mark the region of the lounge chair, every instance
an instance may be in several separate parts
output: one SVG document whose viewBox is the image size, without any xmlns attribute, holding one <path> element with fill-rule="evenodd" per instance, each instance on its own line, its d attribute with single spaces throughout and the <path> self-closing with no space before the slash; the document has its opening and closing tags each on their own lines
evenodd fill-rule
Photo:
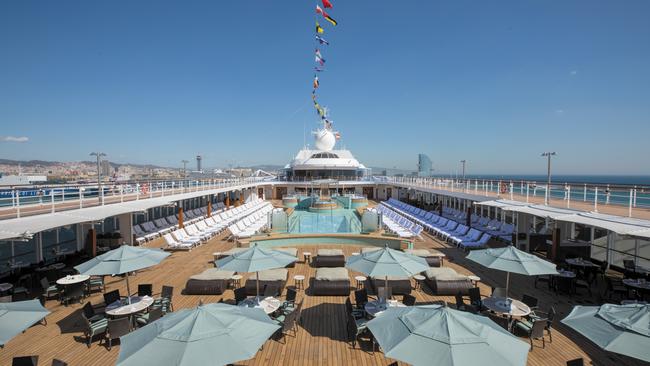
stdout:
<svg viewBox="0 0 650 366">
<path fill-rule="evenodd" d="M 311 280 L 310 287 L 311 291 L 311 295 L 322 296 L 349 296 L 350 290 L 351 289 L 349 276 L 347 268 L 342 267 L 336 268 L 318 268 L 315 275 Z"/>
<path fill-rule="evenodd" d="M 312 262 L 314 267 L 345 267 L 345 257 L 341 249 L 319 249 L 316 256 Z"/>
<path fill-rule="evenodd" d="M 288 277 L 288 273 L 287 269 L 282 268 L 278 269 L 275 269 L 260 271 L 257 275 L 259 279 L 259 286 L 261 292 L 267 284 L 276 285 L 280 293 L 282 292 L 285 286 Z M 252 296 L 256 295 L 257 291 L 256 278 L 256 274 L 252 273 L 248 278 L 245 283 L 246 292 L 248 296 Z M 278 292 L 273 296 L 277 296 L 280 294 Z"/>
<path fill-rule="evenodd" d="M 453 296 L 459 293 L 463 295 L 468 295 L 470 288 L 474 287 L 472 281 L 466 276 L 459 274 L 451 268 L 447 267 L 441 267 L 439 268 L 431 268 L 423 273 L 425 277 L 424 281 L 433 292 L 438 295 L 448 295 Z"/>
<path fill-rule="evenodd" d="M 191 276 L 186 283 L 185 287 L 184 294 L 189 295 L 218 295 L 223 293 L 227 289 L 229 280 L 236 272 L 220 270 L 216 268 L 209 268 L 199 274 Z"/>
</svg>

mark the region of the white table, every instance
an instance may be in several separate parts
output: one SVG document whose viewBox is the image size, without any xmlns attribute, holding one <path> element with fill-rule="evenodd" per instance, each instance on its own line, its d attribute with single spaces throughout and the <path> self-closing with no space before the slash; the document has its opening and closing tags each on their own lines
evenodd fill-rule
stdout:
<svg viewBox="0 0 650 366">
<path fill-rule="evenodd" d="M 361 289 L 364 285 L 366 280 L 367 280 L 367 277 L 359 275 L 357 276 L 355 276 L 356 283 L 356 287 L 357 289 Z"/>
<path fill-rule="evenodd" d="M 421 290 L 421 285 L 424 280 L 425 280 L 425 276 L 424 276 L 420 274 L 417 274 L 411 277 L 415 280 L 415 290 Z"/>
<path fill-rule="evenodd" d="M 378 316 L 389 307 L 407 307 L 403 303 L 396 300 L 387 300 L 386 302 L 374 301 L 370 301 L 365 304 L 364 309 L 369 315 L 374 317 Z"/>
<path fill-rule="evenodd" d="M 273 297 L 268 297 L 264 298 L 260 297 L 254 297 L 252 298 L 248 298 L 242 301 L 238 306 L 242 306 L 252 308 L 258 308 L 263 309 L 266 314 L 270 314 L 278 310 L 281 305 L 281 301 Z"/>
<path fill-rule="evenodd" d="M 310 260 L 312 253 L 310 252 L 304 252 L 301 254 L 303 254 L 304 262 L 309 264 Z"/>
<path fill-rule="evenodd" d="M 477 283 L 481 281 L 481 278 L 479 276 L 471 275 L 466 277 L 472 282 L 475 287 L 477 286 Z"/>
<path fill-rule="evenodd" d="M 71 285 L 87 281 L 91 278 L 89 277 L 91 276 L 78 274 L 79 275 L 75 275 L 67 276 L 61 278 L 56 281 L 57 284 L 62 286 Z"/>
<path fill-rule="evenodd" d="M 146 295 L 141 297 L 139 296 L 132 296 L 130 304 L 124 300 L 116 301 L 113 303 L 106 306 L 106 314 L 113 317 L 128 316 L 144 311 L 152 305 L 155 300 L 151 297 Z"/>
<path fill-rule="evenodd" d="M 585 260 L 581 258 L 569 258 L 565 260 L 567 264 L 572 265 L 570 266 L 589 267 L 599 267 L 599 266 L 592 262 L 588 260 Z"/>
<path fill-rule="evenodd" d="M 515 299 L 507 298 L 510 302 L 509 306 L 505 298 L 499 298 L 490 297 L 483 299 L 482 303 L 485 307 L 494 312 L 502 315 L 506 315 L 512 317 L 525 317 L 531 313 L 531 309 L 527 305 L 520 301 Z"/>
</svg>

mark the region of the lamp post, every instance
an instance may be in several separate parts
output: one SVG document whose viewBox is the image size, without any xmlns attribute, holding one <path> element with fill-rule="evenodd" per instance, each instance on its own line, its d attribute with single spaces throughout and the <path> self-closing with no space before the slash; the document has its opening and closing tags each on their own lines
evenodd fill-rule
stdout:
<svg viewBox="0 0 650 366">
<path fill-rule="evenodd" d="M 556 155 L 556 152 L 545 152 L 540 155 L 543 157 L 547 157 L 547 187 L 545 195 L 545 205 L 549 204 L 550 197 L 551 179 L 551 157 Z"/>
<path fill-rule="evenodd" d="M 190 161 L 186 160 L 182 160 L 181 162 L 183 163 L 183 178 L 186 178 L 187 174 L 186 173 L 186 164 Z"/>
<path fill-rule="evenodd" d="M 97 167 L 97 172 L 98 194 L 98 199 L 101 204 L 103 204 L 104 199 L 103 201 L 104 196 L 103 195 L 103 191 L 101 183 L 101 173 L 100 166 L 101 158 L 105 156 L 106 156 L 106 154 L 101 152 L 92 152 L 91 151 L 90 156 L 94 156 L 96 157 Z"/>
</svg>

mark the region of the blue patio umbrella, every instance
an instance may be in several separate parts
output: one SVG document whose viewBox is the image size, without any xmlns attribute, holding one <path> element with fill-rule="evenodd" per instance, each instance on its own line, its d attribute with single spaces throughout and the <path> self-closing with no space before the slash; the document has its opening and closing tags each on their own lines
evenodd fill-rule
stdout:
<svg viewBox="0 0 650 366">
<path fill-rule="evenodd" d="M 4 346 L 4 344 L 17 335 L 34 324 L 44 319 L 50 312 L 42 306 L 38 299 L 33 300 L 5 303 L 0 303 L 0 346 Z"/>
<path fill-rule="evenodd" d="M 522 251 L 512 246 L 500 248 L 494 248 L 472 251 L 466 258 L 478 263 L 488 268 L 495 269 L 507 272 L 506 285 L 506 295 L 508 290 L 510 273 L 516 273 L 530 276 L 535 275 L 542 275 L 557 274 L 556 265 L 531 254 Z"/>
<path fill-rule="evenodd" d="M 601 306 L 575 306 L 569 315 L 560 322 L 575 330 L 605 350 L 617 353 L 650 362 L 650 305 L 644 304 L 633 304 L 625 305 L 605 304 Z"/>
<path fill-rule="evenodd" d="M 107 252 L 74 267 L 80 274 L 91 275 L 112 275 L 125 274 L 129 303 L 130 301 L 130 292 L 128 274 L 132 272 L 159 264 L 163 259 L 167 258 L 170 254 L 160 249 L 152 249 L 129 246 L 130 245 L 123 245 L 118 248 Z"/>
<path fill-rule="evenodd" d="M 259 271 L 271 269 L 283 268 L 291 263 L 295 262 L 297 258 L 284 252 L 265 248 L 255 245 L 245 250 L 234 254 L 216 261 L 216 266 L 221 269 L 239 272 L 256 272 L 257 292 L 257 296 L 259 296 L 259 282 L 258 277 Z"/>
<path fill-rule="evenodd" d="M 388 276 L 409 277 L 427 270 L 430 268 L 426 259 L 387 247 L 359 254 L 348 258 L 346 262 L 346 267 L 352 270 L 363 273 L 371 277 L 376 277 L 381 276 L 385 277 L 386 287 L 388 287 Z"/>
<path fill-rule="evenodd" d="M 160 319 L 121 338 L 121 346 L 116 366 L 167 366 L 224 365 L 252 358 L 271 335 L 281 327 L 260 309 L 235 306 L 222 303 L 213 303 L 206 305 L 201 305 L 196 308 L 180 310 L 166 315 Z"/>
<path fill-rule="evenodd" d="M 385 356 L 414 365 L 461 365 L 522 366 L 526 365 L 529 349 L 528 345 L 502 328 L 487 317 L 460 311 L 439 305 L 425 305 L 409 307 L 390 307 L 379 316 L 368 322 L 367 326 L 383 350 Z"/>
</svg>

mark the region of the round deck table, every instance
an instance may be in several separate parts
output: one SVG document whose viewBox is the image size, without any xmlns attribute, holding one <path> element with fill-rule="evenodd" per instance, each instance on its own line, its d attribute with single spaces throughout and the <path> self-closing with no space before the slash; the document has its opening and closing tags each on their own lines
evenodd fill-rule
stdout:
<svg viewBox="0 0 650 366">
<path fill-rule="evenodd" d="M 71 285 L 87 281 L 91 278 L 89 277 L 91 276 L 78 274 L 79 275 L 66 276 L 61 278 L 56 281 L 57 284 L 63 286 Z"/>
<path fill-rule="evenodd" d="M 510 302 L 509 305 L 505 298 L 499 298 L 490 297 L 483 299 L 483 305 L 488 309 L 498 314 L 505 315 L 512 317 L 525 317 L 531 313 L 531 309 L 527 305 L 520 301 L 515 299 L 507 298 Z"/>
<path fill-rule="evenodd" d="M 396 300 L 389 300 L 385 302 L 373 301 L 367 302 L 364 307 L 365 311 L 371 316 L 375 317 L 380 315 L 384 311 L 390 307 L 406 307 L 406 305 Z"/>
<path fill-rule="evenodd" d="M 141 297 L 139 296 L 132 296 L 130 304 L 124 300 L 116 301 L 113 303 L 106 306 L 106 314 L 113 317 L 131 316 L 132 315 L 143 311 L 150 307 L 153 304 L 154 300 L 152 297 L 146 295 Z"/>
<path fill-rule="evenodd" d="M 294 279 L 295 287 L 298 289 L 304 289 L 304 284 L 305 276 L 303 275 L 294 275 Z"/>
<path fill-rule="evenodd" d="M 263 310 L 267 314 L 271 314 L 279 309 L 281 305 L 281 301 L 273 297 L 268 297 L 264 298 L 260 297 L 251 297 L 253 298 L 248 298 L 242 301 L 238 306 L 243 306 L 251 308 L 259 308 Z"/>
</svg>

